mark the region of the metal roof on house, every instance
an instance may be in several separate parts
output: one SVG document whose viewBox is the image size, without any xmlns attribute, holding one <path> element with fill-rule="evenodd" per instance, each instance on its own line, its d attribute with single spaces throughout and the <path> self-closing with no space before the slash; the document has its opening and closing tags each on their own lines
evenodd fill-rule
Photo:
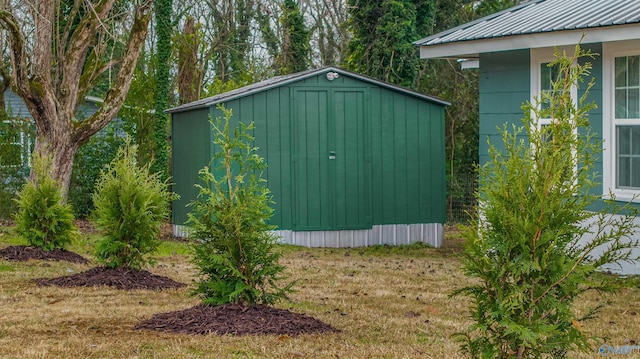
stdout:
<svg viewBox="0 0 640 359">
<path fill-rule="evenodd" d="M 460 42 L 474 41 L 527 35 L 576 30 L 586 32 L 595 29 L 640 23 L 640 0 L 529 0 L 511 8 L 433 35 L 414 42 L 426 50 L 431 46 L 445 45 Z"/>
<path fill-rule="evenodd" d="M 330 66 L 287 75 L 278 76 L 233 90 L 210 97 L 185 104 L 166 110 L 167 113 L 174 113 L 209 107 L 224 102 L 256 93 L 311 77 L 330 72 L 335 72 L 341 75 L 350 77 L 419 98 L 446 106 L 450 105 L 450 103 L 436 97 L 422 94 L 396 85 L 381 81 L 362 75 L 338 68 Z"/>
</svg>

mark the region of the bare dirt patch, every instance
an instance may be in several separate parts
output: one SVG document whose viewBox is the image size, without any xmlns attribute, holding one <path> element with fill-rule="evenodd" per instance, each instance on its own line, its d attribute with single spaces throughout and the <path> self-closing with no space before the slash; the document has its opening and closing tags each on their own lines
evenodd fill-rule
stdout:
<svg viewBox="0 0 640 359">
<path fill-rule="evenodd" d="M 205 335 L 214 333 L 220 335 L 254 335 L 259 334 L 296 336 L 304 334 L 309 334 L 331 332 L 338 332 L 338 330 L 325 323 L 307 315 L 295 313 L 288 310 L 261 305 L 257 306 L 246 306 L 230 304 L 215 306 L 201 304 L 191 308 L 179 311 L 158 314 L 136 326 L 136 329 L 141 329 L 165 331 L 182 334 L 198 334 Z"/>
<path fill-rule="evenodd" d="M 122 267 L 120 268 L 96 267 L 86 271 L 67 276 L 50 279 L 46 278 L 34 280 L 38 285 L 43 286 L 76 287 L 85 287 L 106 286 L 126 290 L 134 290 L 141 289 L 152 290 L 175 289 L 184 287 L 185 284 L 177 282 L 169 278 L 153 274 L 145 270 L 134 270 Z"/>
<path fill-rule="evenodd" d="M 11 261 L 45 260 L 56 261 L 65 261 L 73 263 L 86 264 L 88 260 L 76 253 L 60 249 L 55 249 L 50 251 L 46 251 L 41 248 L 28 246 L 10 246 L 0 250 L 0 258 Z"/>
</svg>

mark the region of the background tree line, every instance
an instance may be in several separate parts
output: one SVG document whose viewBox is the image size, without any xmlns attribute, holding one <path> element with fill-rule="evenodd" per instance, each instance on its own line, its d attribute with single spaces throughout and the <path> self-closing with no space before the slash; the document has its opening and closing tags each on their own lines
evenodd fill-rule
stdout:
<svg viewBox="0 0 640 359">
<path fill-rule="evenodd" d="M 121 143 L 118 134 L 129 133 L 140 147 L 139 156 L 142 163 L 154 162 L 152 168 L 166 178 L 169 174 L 168 117 L 162 112 L 167 108 L 217 94 L 271 77 L 329 65 L 334 65 L 448 100 L 453 103 L 446 111 L 446 143 L 450 204 L 455 198 L 472 201 L 472 193 L 459 190 L 461 179 L 472 177 L 474 165 L 477 161 L 478 117 L 477 70 L 462 70 L 454 60 L 420 60 L 413 41 L 514 5 L 518 0 L 280 0 L 142 1 L 138 0 L 46 1 L 37 5 L 50 10 L 55 31 L 46 46 L 42 44 L 40 18 L 34 14 L 35 3 L 30 0 L 0 0 L 0 45 L 2 55 L 0 91 L 10 86 L 19 91 L 21 71 L 28 77 L 34 75 L 20 69 L 15 45 L 18 40 L 12 29 L 20 28 L 24 42 L 25 63 L 33 68 L 44 55 L 54 54 L 62 59 L 50 67 L 42 65 L 39 71 L 62 75 L 66 61 L 61 55 L 78 57 L 75 84 L 70 88 L 78 88 L 72 108 L 85 94 L 104 98 L 108 108 L 118 107 L 122 121 L 110 123 L 106 136 L 91 139 L 93 130 L 105 127 L 108 121 L 101 119 L 86 136 L 74 137 L 68 145 L 74 157 L 65 161 L 76 164 L 69 182 L 69 194 L 78 214 L 86 214 L 90 205 L 89 196 L 101 165 L 110 161 Z M 130 46 L 138 17 L 149 18 L 148 34 L 133 52 Z M 76 40 L 94 10 L 101 6 L 111 6 L 99 14 L 94 36 Z M 51 81 L 51 98 L 64 96 L 63 75 Z M 121 104 L 113 101 L 118 85 L 126 95 Z M 137 60 L 131 65 L 122 60 L 135 53 Z M 83 52 L 71 53 L 73 43 L 83 48 Z M 122 86 L 123 77 L 130 81 L 130 85 Z M 68 123 L 76 123 L 80 120 L 71 116 Z"/>
</svg>

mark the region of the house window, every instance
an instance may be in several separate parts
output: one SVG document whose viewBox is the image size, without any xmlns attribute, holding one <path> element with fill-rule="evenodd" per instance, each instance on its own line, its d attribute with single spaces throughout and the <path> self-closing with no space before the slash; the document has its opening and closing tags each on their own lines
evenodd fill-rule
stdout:
<svg viewBox="0 0 640 359">
<path fill-rule="evenodd" d="M 640 188 L 640 126 L 616 126 L 617 152 L 617 179 L 616 183 L 618 188 L 627 188 L 629 189 Z"/>
<path fill-rule="evenodd" d="M 603 155 L 603 195 L 606 199 L 610 193 L 614 193 L 616 199 L 628 201 L 629 199 L 640 203 L 640 40 L 636 40 L 602 43 L 602 83 L 603 95 L 602 110 L 604 148 Z"/>
<path fill-rule="evenodd" d="M 552 81 L 558 81 L 560 75 L 558 66 L 549 66 L 549 64 L 555 60 L 554 48 L 541 48 L 537 49 L 531 49 L 531 86 L 530 90 L 531 96 L 530 100 L 532 104 L 536 105 L 541 109 L 548 109 L 550 105 L 547 99 L 545 100 L 543 94 L 548 93 L 552 90 Z M 537 118 L 537 128 L 541 129 L 551 124 L 553 119 L 549 117 Z M 565 53 L 569 56 L 574 53 L 575 48 L 570 46 L 556 48 L 561 53 Z M 577 88 L 574 86 L 569 90 L 574 103 L 577 101 Z"/>
<path fill-rule="evenodd" d="M 546 98 L 546 94 L 552 93 L 553 82 L 558 80 L 559 70 L 557 66 L 549 66 L 550 62 L 544 62 L 540 64 L 540 85 L 538 93 L 537 91 L 540 110 L 541 109 L 548 109 L 550 106 L 549 99 Z M 542 117 L 538 119 L 538 128 L 542 133 L 542 141 L 548 142 L 552 140 L 552 134 L 548 131 L 544 131 L 545 128 L 552 124 L 553 119 L 550 117 Z"/>
<path fill-rule="evenodd" d="M 552 82 L 557 80 L 559 75 L 559 71 L 558 66 L 549 66 L 550 62 L 544 62 L 540 64 L 540 94 L 546 93 L 550 93 L 553 85 Z M 540 106 L 544 109 L 548 108 L 550 105 L 546 100 L 545 102 L 541 95 L 540 102 L 541 100 Z"/>
<path fill-rule="evenodd" d="M 614 66 L 615 79 L 614 84 L 614 115 L 616 146 L 616 188 L 640 190 L 640 56 L 631 56 L 615 57 Z"/>
</svg>

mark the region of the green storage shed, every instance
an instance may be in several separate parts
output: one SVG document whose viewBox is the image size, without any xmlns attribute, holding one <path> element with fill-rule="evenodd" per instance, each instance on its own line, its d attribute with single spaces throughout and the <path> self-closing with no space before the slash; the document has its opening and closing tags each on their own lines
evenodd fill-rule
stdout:
<svg viewBox="0 0 640 359">
<path fill-rule="evenodd" d="M 318 69 L 274 78 L 167 110 L 172 116 L 172 154 L 173 190 L 181 197 L 173 203 L 173 222 L 175 235 L 186 236 L 187 204 L 197 197 L 198 171 L 210 162 L 214 152 L 213 139 L 209 119 L 222 116 L 216 105 L 221 104 L 233 110 L 233 119 L 255 123 L 255 144 L 269 166 L 264 174 L 275 201 L 275 211 L 270 223 L 276 225 L 284 243 L 316 247 L 352 247 L 383 244 L 407 244 L 420 241 L 438 247 L 442 244 L 445 215 L 445 148 L 444 107 L 450 104 L 445 101 L 334 67 Z"/>
</svg>

